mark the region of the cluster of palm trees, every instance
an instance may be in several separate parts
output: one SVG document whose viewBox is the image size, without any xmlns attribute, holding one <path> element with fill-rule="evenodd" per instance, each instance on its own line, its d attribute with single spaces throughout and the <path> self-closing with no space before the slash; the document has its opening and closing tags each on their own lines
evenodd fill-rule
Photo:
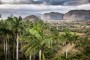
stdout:
<svg viewBox="0 0 90 60">
<path fill-rule="evenodd" d="M 13 40 L 12 44 L 13 42 L 13 46 L 16 46 L 16 57 L 17 57 L 16 59 L 18 60 L 18 49 L 19 47 L 18 48 L 19 43 L 18 40 L 19 42 L 19 37 L 21 33 L 23 28 L 22 25 L 22 18 L 20 17 L 9 17 L 5 20 L 1 20 L 0 23 L 0 35 L 5 37 L 3 37 L 4 41 L 4 48 L 5 56 L 5 60 L 7 60 L 8 59 L 7 54 L 8 56 L 8 51 L 9 49 L 7 48 L 11 46 L 8 44 L 9 39 L 10 40 Z M 15 47 L 12 48 L 14 49 L 12 50 L 15 50 Z M 12 56 L 14 57 L 12 58 L 14 58 L 15 55 Z M 15 51 L 13 51 L 13 53 L 14 54 L 14 52 Z"/>
<path fill-rule="evenodd" d="M 66 34 L 60 35 L 58 30 L 55 31 L 51 30 L 52 29 L 48 26 L 50 25 L 45 24 L 43 21 L 39 20 L 37 22 L 33 22 L 32 24 L 32 22 L 23 20 L 21 17 L 9 17 L 5 20 L 1 20 L 0 23 L 0 36 L 2 37 L 3 41 L 3 46 L 4 50 L 5 60 L 9 60 L 7 59 L 11 58 L 10 56 L 9 58 L 10 51 L 12 55 L 12 58 L 11 60 L 20 60 L 19 57 L 20 56 L 19 53 L 24 54 L 29 57 L 29 60 L 33 60 L 31 59 L 35 60 L 36 59 L 31 57 L 34 57 L 38 54 L 39 59 L 36 60 L 45 60 L 45 56 L 44 52 L 45 54 L 45 49 L 49 48 L 49 49 L 53 48 L 53 43 L 55 43 L 55 41 L 60 41 L 57 43 L 62 43 L 62 44 L 65 43 L 66 43 L 66 45 L 73 41 L 74 40 L 78 39 L 77 38 L 77 35 L 76 34 L 72 34 L 68 31 L 64 33 Z M 67 50 L 66 52 L 66 59 L 67 57 Z M 63 43 L 61 42 L 63 40 L 64 41 Z M 63 38 L 60 38 L 61 37 Z"/>
</svg>

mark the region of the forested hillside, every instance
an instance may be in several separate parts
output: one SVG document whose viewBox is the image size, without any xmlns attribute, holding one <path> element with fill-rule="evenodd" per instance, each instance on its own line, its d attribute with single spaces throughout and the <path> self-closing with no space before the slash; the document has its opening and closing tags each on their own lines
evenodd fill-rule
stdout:
<svg viewBox="0 0 90 60">
<path fill-rule="evenodd" d="M 88 21 L 83 23 L 84 22 L 63 22 L 59 24 L 55 24 L 45 23 L 41 20 L 37 20 L 36 23 L 34 20 L 34 22 L 22 19 L 22 17 L 9 17 L 5 20 L 0 20 L 0 60 L 90 60 L 90 25 Z"/>
</svg>

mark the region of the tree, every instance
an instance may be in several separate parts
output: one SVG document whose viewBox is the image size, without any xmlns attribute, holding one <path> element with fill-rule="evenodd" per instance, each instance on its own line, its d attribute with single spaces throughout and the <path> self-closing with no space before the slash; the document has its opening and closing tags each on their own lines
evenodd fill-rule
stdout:
<svg viewBox="0 0 90 60">
<path fill-rule="evenodd" d="M 19 46 L 17 45 L 19 45 L 19 41 L 18 40 L 21 33 L 22 30 L 23 32 L 22 19 L 21 17 L 8 17 L 7 22 L 10 30 L 12 30 L 16 38 L 15 37 L 16 41 L 16 60 L 20 60 L 18 58 L 19 54 L 18 56 L 18 50 Z"/>
<path fill-rule="evenodd" d="M 25 50 L 28 55 L 29 55 L 33 52 L 32 51 L 37 53 L 38 50 L 39 52 L 39 60 L 41 60 L 41 54 L 42 56 L 42 60 L 45 60 L 44 51 L 45 48 L 50 48 L 52 44 L 52 33 L 51 32 L 42 21 L 40 21 L 36 23 L 31 29 L 27 29 L 28 31 L 28 36 L 24 37 L 28 39 L 23 40 L 26 42 L 27 42 L 25 46 L 26 47 L 22 47 L 26 49 L 23 50 Z"/>
<path fill-rule="evenodd" d="M 45 25 L 42 21 L 38 21 L 40 22 L 36 24 L 30 31 L 31 35 L 35 36 L 36 38 L 39 42 L 40 43 L 36 45 L 39 47 L 39 60 L 41 60 L 41 54 L 42 56 L 42 60 L 45 60 L 44 51 L 45 48 L 51 48 L 53 39 L 52 38 L 53 33 L 52 35 L 52 33 L 46 24 Z M 34 32 L 34 33 L 33 34 L 33 32 Z"/>
<path fill-rule="evenodd" d="M 69 48 L 68 44 L 72 44 L 72 41 L 73 43 L 76 39 L 77 41 L 78 35 L 75 34 L 77 33 L 72 34 L 68 29 L 67 31 L 66 29 L 65 34 L 64 33 L 61 37 L 63 41 L 64 43 L 65 41 L 66 47 L 66 60 L 68 56 L 68 48 Z"/>
<path fill-rule="evenodd" d="M 3 20 L 1 20 L 0 23 L 0 35 L 2 35 L 5 40 L 4 41 L 4 48 L 5 60 L 9 59 L 8 58 L 7 56 L 8 52 L 8 41 L 11 34 L 12 36 L 12 31 L 9 30 L 7 24 L 7 22 Z"/>
</svg>

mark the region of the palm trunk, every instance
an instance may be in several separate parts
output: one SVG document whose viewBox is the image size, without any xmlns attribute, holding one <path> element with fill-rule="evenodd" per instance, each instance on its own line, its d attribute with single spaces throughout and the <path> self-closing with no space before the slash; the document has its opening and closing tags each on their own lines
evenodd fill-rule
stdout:
<svg viewBox="0 0 90 60">
<path fill-rule="evenodd" d="M 4 40 L 4 52 L 5 60 L 6 60 L 6 40 Z"/>
<path fill-rule="evenodd" d="M 33 53 L 33 60 L 35 60 L 35 53 Z M 35 52 L 35 49 L 34 50 Z"/>
<path fill-rule="evenodd" d="M 45 56 L 43 51 L 42 54 L 42 60 L 45 60 Z"/>
<path fill-rule="evenodd" d="M 15 40 L 16 40 L 14 35 L 13 36 L 13 60 L 15 60 Z M 12 33 L 14 34 L 14 32 Z"/>
<path fill-rule="evenodd" d="M 13 47 L 13 60 L 14 60 L 14 45 Z"/>
<path fill-rule="evenodd" d="M 30 53 L 29 60 L 31 60 L 31 55 Z"/>
<path fill-rule="evenodd" d="M 42 51 L 40 49 L 39 54 L 39 60 L 41 60 L 41 56 L 42 52 L 41 54 Z"/>
<path fill-rule="evenodd" d="M 14 60 L 15 56 L 14 54 L 15 50 L 15 45 L 14 47 L 15 43 L 14 42 L 13 47 L 13 60 Z"/>
<path fill-rule="evenodd" d="M 5 43 L 5 39 L 4 41 L 4 55 L 5 53 L 6 48 Z"/>
<path fill-rule="evenodd" d="M 68 49 L 70 45 L 70 44 L 69 42 L 66 46 L 66 60 L 68 57 Z"/>
<path fill-rule="evenodd" d="M 6 49 L 5 56 L 5 60 L 7 60 L 7 48 L 8 50 L 7 41 L 7 37 L 6 40 Z"/>
<path fill-rule="evenodd" d="M 67 44 L 66 47 L 66 60 L 68 56 L 68 45 L 70 44 Z"/>
<path fill-rule="evenodd" d="M 33 55 L 33 60 L 35 60 L 35 55 Z"/>
<path fill-rule="evenodd" d="M 18 42 L 19 36 L 17 32 L 16 44 L 16 60 L 20 60 L 18 58 L 18 49 L 19 45 L 18 47 L 19 42 L 19 40 Z"/>
</svg>

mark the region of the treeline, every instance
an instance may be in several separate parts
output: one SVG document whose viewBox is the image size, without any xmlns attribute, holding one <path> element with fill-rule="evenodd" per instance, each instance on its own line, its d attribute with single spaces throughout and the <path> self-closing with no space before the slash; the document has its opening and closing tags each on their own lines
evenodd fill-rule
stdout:
<svg viewBox="0 0 90 60">
<path fill-rule="evenodd" d="M 27 21 L 22 19 L 22 17 L 9 17 L 5 20 L 0 20 L 0 60 L 51 60 L 49 59 L 54 60 L 67 60 L 65 59 L 69 60 L 72 59 L 70 60 L 76 59 L 80 60 L 80 59 L 84 60 L 82 59 L 90 59 L 90 58 L 87 52 L 89 52 L 89 48 L 86 47 L 89 47 L 88 42 L 89 44 L 89 40 L 88 37 L 79 37 L 76 33 L 72 33 L 67 29 L 65 29 L 65 33 L 64 31 L 62 35 L 58 29 L 53 27 L 48 24 L 47 24 L 40 20 L 35 21 L 37 22 L 33 22 Z M 75 45 L 73 49 L 79 50 L 76 52 L 81 52 L 76 54 L 74 52 L 72 54 L 74 54 L 76 55 L 71 55 L 71 54 L 69 51 L 70 46 L 74 45 L 73 44 Z M 61 52 L 58 56 L 54 56 L 57 55 L 58 51 L 60 51 L 63 47 L 67 47 L 65 48 L 65 52 L 62 54 Z"/>
</svg>

